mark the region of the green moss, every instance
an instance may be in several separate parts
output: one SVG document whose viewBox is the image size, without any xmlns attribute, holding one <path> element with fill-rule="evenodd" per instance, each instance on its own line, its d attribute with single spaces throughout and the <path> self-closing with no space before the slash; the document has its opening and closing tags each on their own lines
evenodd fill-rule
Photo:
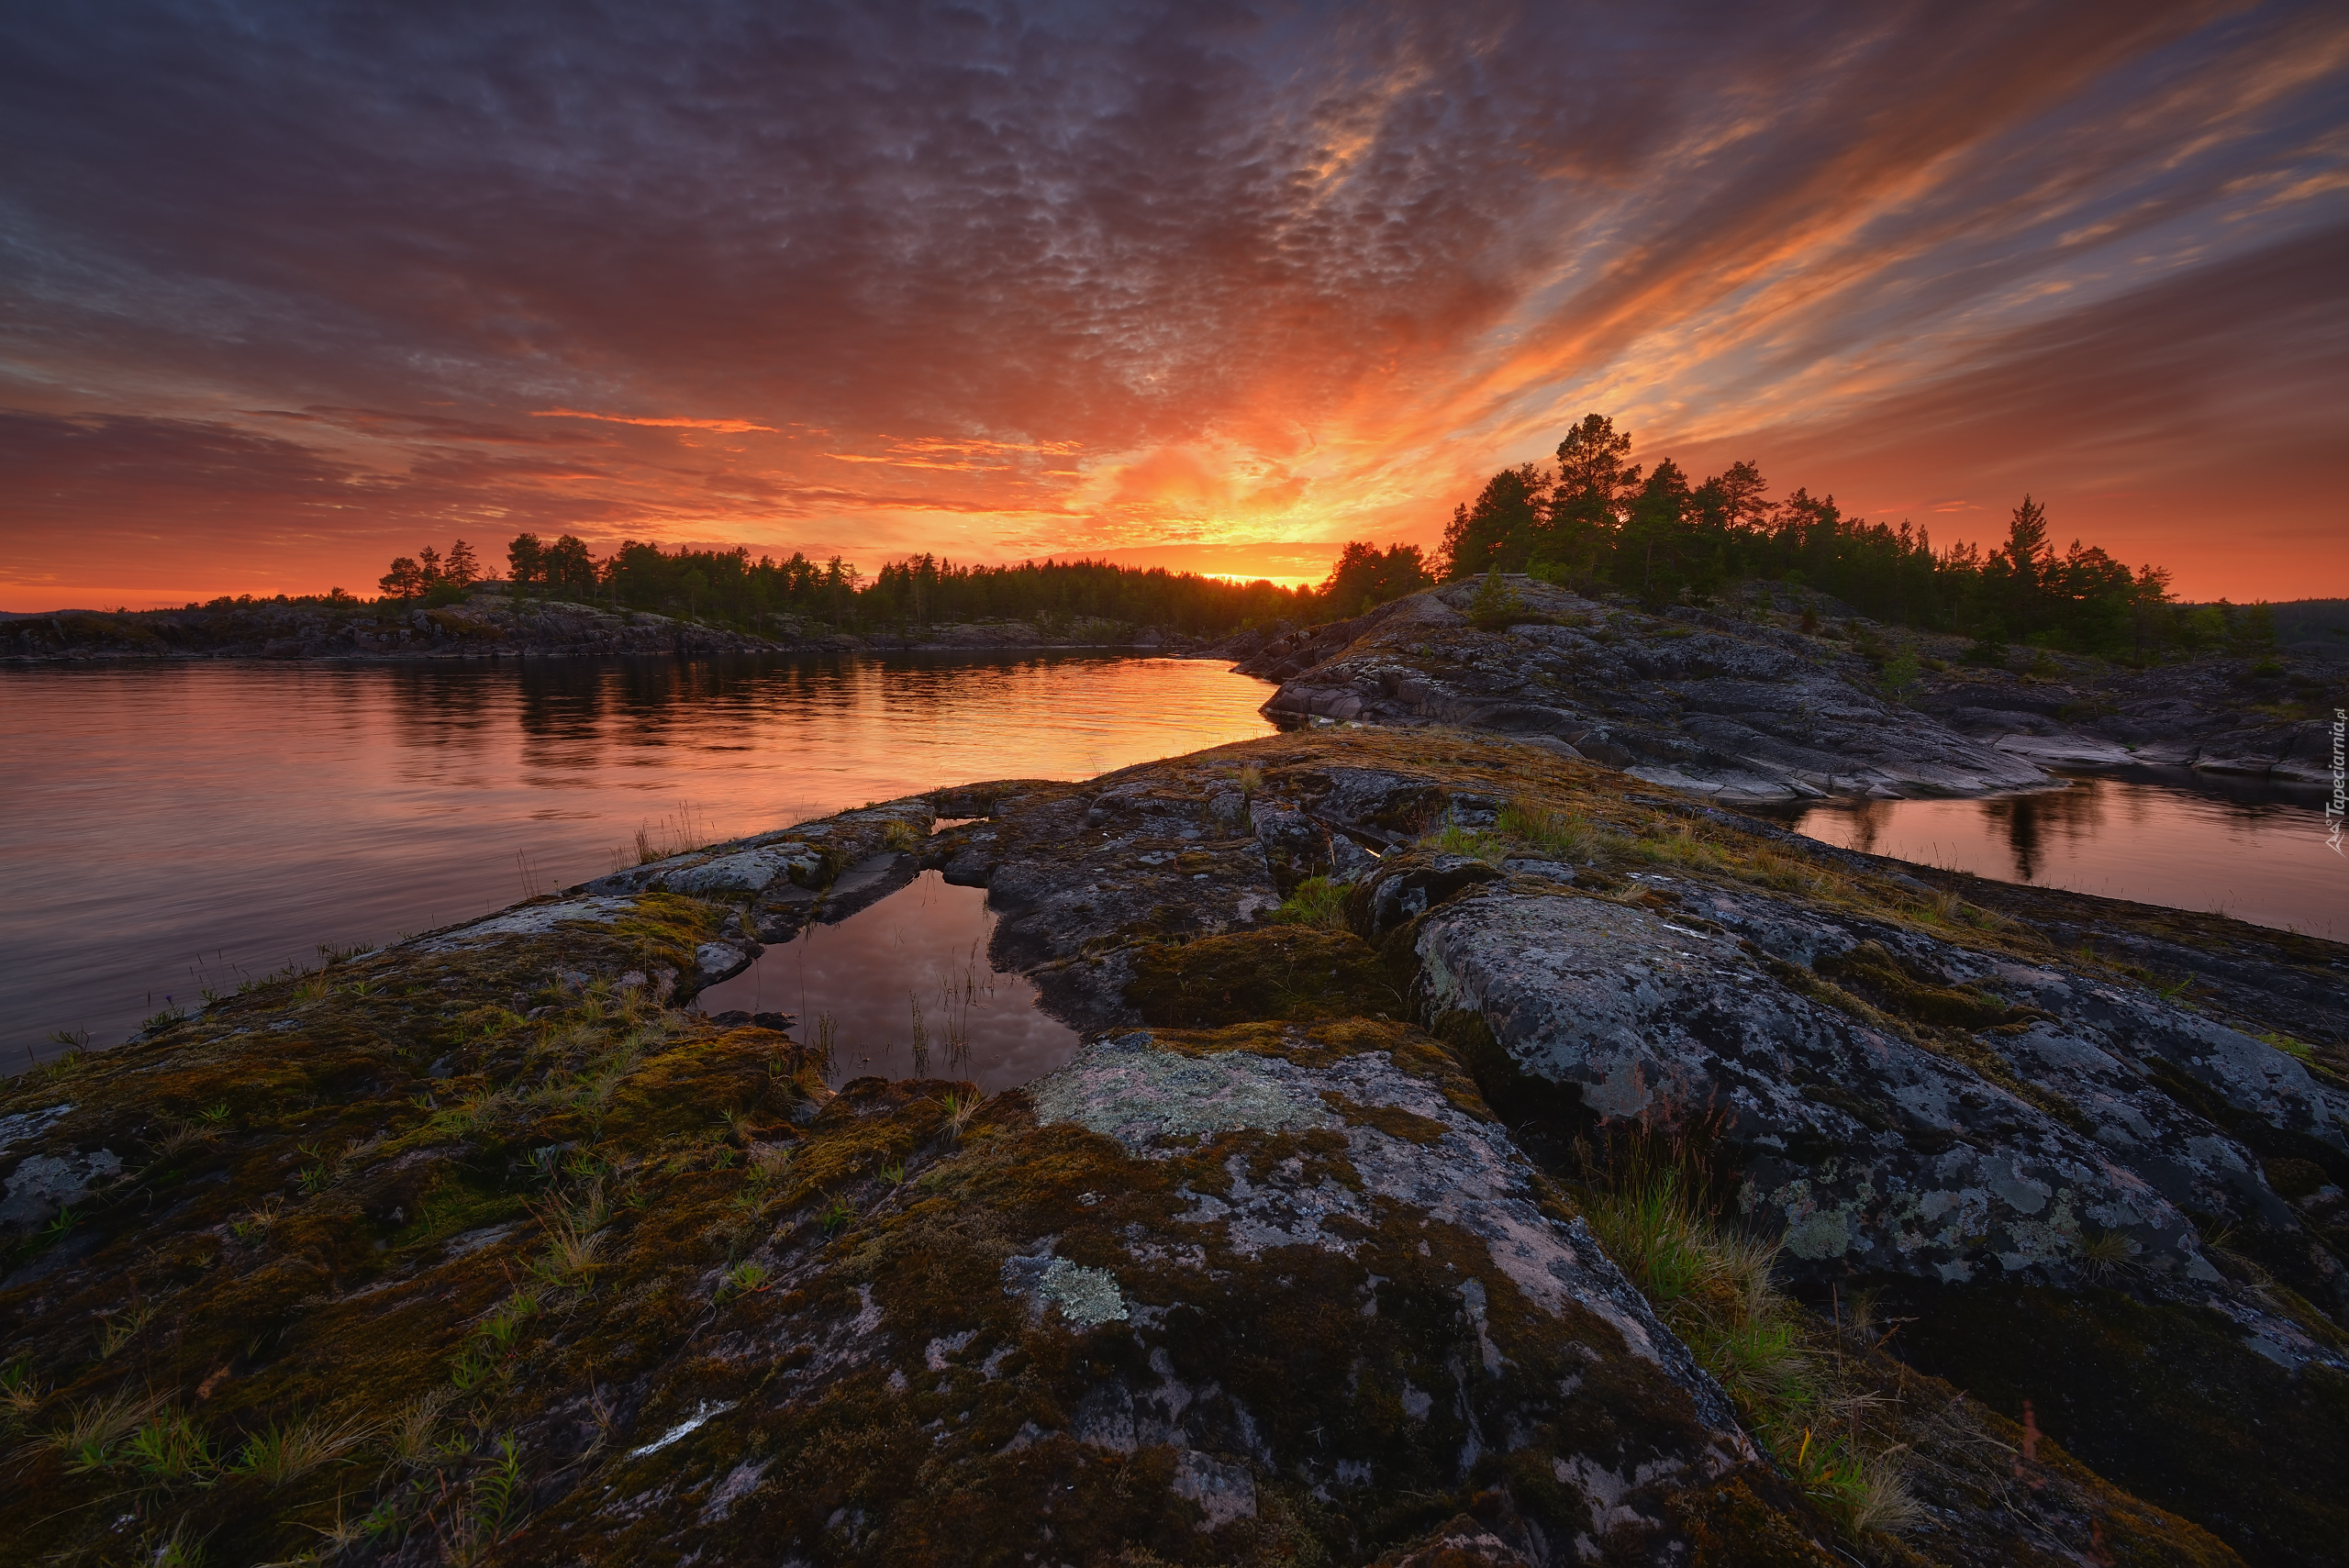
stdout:
<svg viewBox="0 0 2349 1568">
<path fill-rule="evenodd" d="M 1987 993 L 1954 987 L 1940 977 L 1921 974 L 1873 940 L 1862 942 L 1849 953 L 1821 956 L 1815 971 L 1885 1010 L 1923 1024 L 1970 1031 L 2008 1024 L 2016 1015 L 2009 1004 Z"/>
<path fill-rule="evenodd" d="M 1149 1024 L 1183 1028 L 1208 1028 L 1254 1020 L 1295 1021 L 1357 1016 L 1402 1016 L 1407 1009 L 1373 950 L 1352 933 L 1285 926 L 1146 948 L 1138 953 L 1127 997 Z"/>
</svg>

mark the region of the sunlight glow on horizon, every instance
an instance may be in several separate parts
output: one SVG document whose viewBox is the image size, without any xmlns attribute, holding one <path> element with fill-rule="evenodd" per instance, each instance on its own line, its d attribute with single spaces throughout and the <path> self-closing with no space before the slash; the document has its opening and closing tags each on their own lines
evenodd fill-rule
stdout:
<svg viewBox="0 0 2349 1568">
<path fill-rule="evenodd" d="M 2338 534 L 2338 430 L 2349 374 L 2340 254 L 2349 240 L 2349 17 L 2310 4 L 2221 16 L 2156 3 L 2132 16 L 1978 14 L 1830 31 L 1774 13 L 1691 30 L 1665 16 L 1611 19 L 1603 50 L 1562 19 L 1476 4 L 1450 18 L 1361 9 L 1257 37 L 1120 9 L 907 41 L 809 11 L 837 59 L 773 41 L 727 2 L 578 28 L 543 87 L 597 109 L 611 135 L 546 141 L 499 65 L 501 29 L 407 17 L 360 50 L 322 20 L 277 15 L 234 48 L 158 0 L 131 9 L 157 40 L 136 66 L 72 13 L 18 14 L 0 32 L 59 89 L 0 101 L 19 143 L 56 149 L 17 178 L 0 233 L 25 264 L 0 276 L 20 329 L 0 370 L 0 518 L 17 547 L 0 568 L 0 602 L 14 609 L 371 588 L 390 557 L 462 537 L 493 563 L 518 532 L 842 557 L 866 570 L 924 550 L 969 563 L 1091 555 L 1287 584 L 1318 583 L 1346 539 L 1435 546 L 1453 506 L 1595 410 L 1698 479 L 1743 459 L 1854 514 L 1987 545 L 2026 490 L 2048 506 L 2054 532 L 2168 568 L 2188 598 L 2349 594 Z M 680 116 L 674 83 L 718 50 L 705 103 Z M 290 159 L 280 121 L 242 106 L 282 100 L 317 146 Z M 457 107 L 419 111 L 418 81 Z"/>
</svg>

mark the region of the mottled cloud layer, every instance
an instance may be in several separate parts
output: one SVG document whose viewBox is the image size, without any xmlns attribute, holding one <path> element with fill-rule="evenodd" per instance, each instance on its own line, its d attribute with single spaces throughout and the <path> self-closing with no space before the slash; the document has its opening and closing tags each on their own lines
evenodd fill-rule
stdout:
<svg viewBox="0 0 2349 1568">
<path fill-rule="evenodd" d="M 1542 455 L 1589 407 L 1698 467 L 1756 455 L 1774 477 L 1956 538 L 1986 536 L 2026 487 L 2068 528 L 2174 566 L 2189 592 L 2252 596 L 2343 591 L 2339 438 L 2349 372 L 2349 17 L 2332 6 L 2187 4 L 1820 6 L 751 5 L 321 6 L 125 3 L 0 15 L 0 444 L 7 607 L 368 583 L 391 551 L 459 534 L 495 546 L 519 529 L 842 551 L 868 564 L 908 548 L 986 558 L 1083 550 L 1310 573 L 1314 540 L 1434 538 L 1453 502 L 1500 462 Z"/>
</svg>

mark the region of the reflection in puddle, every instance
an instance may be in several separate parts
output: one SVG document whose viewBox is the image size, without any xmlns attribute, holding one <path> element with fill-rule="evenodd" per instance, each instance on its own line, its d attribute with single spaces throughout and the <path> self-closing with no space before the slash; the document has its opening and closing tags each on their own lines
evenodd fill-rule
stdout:
<svg viewBox="0 0 2349 1568">
<path fill-rule="evenodd" d="M 1791 825 L 1806 835 L 1833 845 L 1994 878 L 2200 911 L 2337 940 L 2349 936 L 2349 867 L 2327 848 L 2321 796 L 2310 791 L 2154 773 L 2076 778 L 2063 790 L 1976 800 L 1842 801 L 1811 805 L 1792 815 Z"/>
<path fill-rule="evenodd" d="M 771 946 L 742 974 L 701 991 L 695 1005 L 707 1011 L 780 1011 L 796 1016 L 794 1039 L 815 1045 L 829 1035 L 836 1084 L 862 1075 L 970 1078 L 990 1092 L 1018 1086 L 1069 1061 L 1079 1042 L 1078 1034 L 1038 1008 L 1036 989 L 1025 977 L 992 970 L 985 951 L 995 925 L 982 888 L 951 885 L 930 869 L 907 886 L 836 924 L 810 926 L 790 942 Z"/>
</svg>

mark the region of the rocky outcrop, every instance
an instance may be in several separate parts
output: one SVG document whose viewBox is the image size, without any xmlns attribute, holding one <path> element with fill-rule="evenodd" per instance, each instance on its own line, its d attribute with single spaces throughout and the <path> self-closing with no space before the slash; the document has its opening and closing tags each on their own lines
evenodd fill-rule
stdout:
<svg viewBox="0 0 2349 1568">
<path fill-rule="evenodd" d="M 141 1044 L 66 1060 L 8 1091 L 10 1406 L 24 1442 L 1 1510 L 17 1551 L 280 1560 L 332 1531 L 351 1561 L 1166 1562 L 1451 1560 L 1454 1513 L 1474 1503 L 1478 1534 L 1520 1562 L 1746 1560 L 1707 1546 L 1762 1530 L 1781 1562 L 1825 1563 L 1821 1521 L 1742 1435 L 1728 1400 L 1512 1142 L 1446 1051 L 1400 1021 L 1118 1032 L 1027 1090 L 980 1102 L 967 1084 L 860 1079 L 829 1092 L 810 1052 L 779 1033 L 678 1012 L 751 884 L 711 871 L 754 851 L 729 845 L 597 893 L 576 890 L 236 997 Z M 854 857 L 869 815 L 791 840 Z M 51 1167 L 74 1160 L 87 1179 L 61 1208 Z M 707 897 L 668 891 L 699 870 Z"/>
<path fill-rule="evenodd" d="M 2331 784 L 2333 775 L 2330 721 L 2334 709 L 2349 704 L 2349 686 L 2338 664 L 2290 654 L 2268 659 L 2210 658 L 2141 670 L 2066 656 L 2034 656 L 2027 669 L 1968 667 L 1957 639 L 1931 639 L 1929 651 L 1945 668 L 1926 673 L 1912 705 L 1960 732 L 2048 766 L 2085 770 L 2163 766 L 2288 784 Z"/>
<path fill-rule="evenodd" d="M 1232 648 L 1243 672 L 1283 683 L 1264 711 L 1278 721 L 1468 726 L 1569 745 L 1595 761 L 1731 804 L 1764 804 L 1832 795 L 1885 797 L 1990 794 L 2050 786 L 2048 771 L 2172 766 L 2286 784 L 2332 783 L 2331 716 L 2349 701 L 2339 666 L 2304 657 L 2210 658 L 2144 668 L 2021 649 L 2003 665 L 1971 663 L 1968 639 L 1879 625 L 1815 594 L 1750 584 L 1718 610 L 1679 606 L 1654 616 L 1520 577 L 1507 579 L 1512 603 L 1470 622 L 1480 581 L 1451 584 L 1384 606 L 1364 616 Z M 1909 683 L 1889 691 L 1885 670 L 1903 651 L 1916 661 Z"/>
<path fill-rule="evenodd" d="M 917 795 L 763 834 L 726 841 L 624 869 L 584 884 L 575 892 L 593 896 L 659 891 L 727 903 L 731 908 L 727 927 L 744 951 L 740 968 L 759 951 L 759 942 L 786 942 L 809 922 L 840 920 L 909 882 L 919 868 L 912 853 L 926 841 L 935 820 L 931 798 Z"/>
<path fill-rule="evenodd" d="M 1275 719 L 1475 728 L 1537 740 L 1652 781 L 1746 805 L 1847 794 L 1882 797 L 1973 795 L 2050 786 L 2054 781 L 2037 763 L 1977 742 L 1870 690 L 1858 658 L 1832 655 L 1798 633 L 1692 609 L 1658 617 L 1597 603 L 1528 578 L 1512 578 L 1509 616 L 1480 630 L 1467 616 L 1480 584 L 1460 583 L 1416 595 L 1347 621 L 1291 634 L 1239 665 L 1241 671 L 1283 683 L 1264 710 Z"/>
<path fill-rule="evenodd" d="M 1623 1133 L 1702 1133 L 1737 1173 L 1728 1201 L 1746 1224 L 1777 1240 L 1783 1276 L 1823 1294 L 1900 1282 L 1920 1313 L 1965 1311 L 2019 1289 L 2087 1301 L 2119 1292 L 2174 1325 L 2210 1321 L 2244 1385 L 2280 1367 L 2318 1386 L 2343 1375 L 2349 1235 L 2339 1194 L 2349 1183 L 2349 1041 L 2322 1005 L 2349 960 L 2339 946 L 2206 917 L 1999 884 L 1825 849 L 1759 822 L 1667 796 L 1623 796 L 1619 778 L 1536 744 L 1495 744 L 1452 731 L 1330 730 L 1126 771 L 1089 784 L 1008 789 L 986 821 L 943 832 L 934 851 L 954 879 L 985 884 L 1001 916 L 995 960 L 1030 971 L 1057 1011 L 1097 1028 L 1349 1010 L 1414 1020 L 1445 1039 L 1524 1137 L 1554 1149 Z M 1352 883 L 1341 937 L 1273 923 L 1275 911 L 1313 874 Z M 2217 960 L 2189 1005 L 2186 956 Z M 2115 1376 L 2110 1418 L 2125 1424 L 2128 1396 Z M 2300 1540 L 2331 1527 L 2304 1515 Z"/>
<path fill-rule="evenodd" d="M 348 1562 L 2238 1562 L 2197 1519 L 2262 1562 L 2321 1562 L 2343 1509 L 2321 1484 L 2349 1451 L 2339 1413 L 2346 1041 L 2314 1003 L 2349 953 L 2226 922 L 2035 895 L 1828 850 L 1535 743 L 1422 728 L 1286 735 L 1074 784 L 1020 781 L 937 792 L 676 855 L 229 999 L 114 1052 L 80 1053 L 12 1082 L 0 1101 L 0 1392 L 18 1451 L 0 1523 L 25 1556 L 280 1561 L 329 1539 Z M 955 1082 L 827 1081 L 824 1058 L 772 1023 L 691 1012 L 692 995 L 810 920 L 836 918 L 927 866 L 989 890 L 996 967 L 1022 969 L 1089 1040 L 1056 1072 L 989 1099 Z M 1877 1298 L 1995 1399 L 1899 1364 Z M 2182 993 L 2154 963 L 2189 938 L 2227 954 L 2227 989 Z M 1602 1178 L 1664 1150 L 1720 1201 Z M 2054 1438 L 2152 1433 L 2092 1473 Z M 2126 1344 L 2191 1345 L 2192 1376 L 2129 1362 Z M 1667 1244 L 1684 1221 L 1729 1239 L 1693 1262 Z M 2144 1446 L 2175 1430 L 2203 1447 L 2199 1471 Z M 1787 1286 L 1820 1297 L 1817 1315 L 1754 1305 Z M 2262 1456 L 2264 1421 L 2292 1431 L 2291 1455 Z"/>
</svg>

